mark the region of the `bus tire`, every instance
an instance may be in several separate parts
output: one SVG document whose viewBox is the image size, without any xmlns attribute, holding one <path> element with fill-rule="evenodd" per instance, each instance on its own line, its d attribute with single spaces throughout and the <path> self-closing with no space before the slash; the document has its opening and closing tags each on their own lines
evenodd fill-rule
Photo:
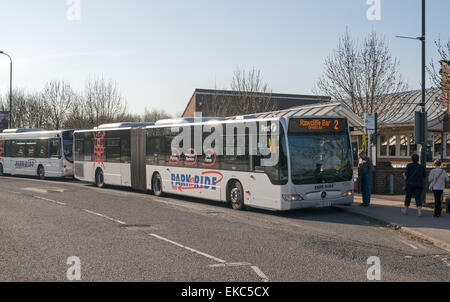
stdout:
<svg viewBox="0 0 450 302">
<path fill-rule="evenodd" d="M 39 179 L 44 180 L 45 178 L 45 170 L 43 166 L 41 165 L 39 165 L 37 171 L 37 175 Z"/>
<path fill-rule="evenodd" d="M 152 190 L 154 195 L 159 197 L 164 196 L 164 193 L 162 189 L 162 179 L 159 173 L 155 173 L 152 178 Z"/>
<path fill-rule="evenodd" d="M 229 196 L 228 198 L 230 202 L 233 209 L 238 210 L 245 210 L 244 195 L 244 193 L 242 185 L 239 181 L 233 181 L 230 186 L 229 192 Z"/>
<path fill-rule="evenodd" d="M 98 168 L 96 171 L 95 176 L 95 185 L 99 188 L 103 188 L 105 186 L 104 179 L 104 175 L 102 169 Z"/>
<path fill-rule="evenodd" d="M 3 166 L 0 162 L 0 176 L 4 176 L 4 171 Z"/>
</svg>

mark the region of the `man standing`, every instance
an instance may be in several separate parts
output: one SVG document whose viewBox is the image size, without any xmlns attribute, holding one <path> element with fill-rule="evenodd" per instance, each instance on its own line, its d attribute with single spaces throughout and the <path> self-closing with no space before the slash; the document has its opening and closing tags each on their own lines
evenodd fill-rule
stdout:
<svg viewBox="0 0 450 302">
<path fill-rule="evenodd" d="M 367 155 L 365 151 L 361 150 L 359 153 L 360 158 L 358 168 L 358 181 L 361 187 L 362 196 L 363 202 L 359 205 L 366 207 L 370 205 L 371 185 L 371 178 L 373 170 L 373 166 L 371 160 Z"/>
</svg>

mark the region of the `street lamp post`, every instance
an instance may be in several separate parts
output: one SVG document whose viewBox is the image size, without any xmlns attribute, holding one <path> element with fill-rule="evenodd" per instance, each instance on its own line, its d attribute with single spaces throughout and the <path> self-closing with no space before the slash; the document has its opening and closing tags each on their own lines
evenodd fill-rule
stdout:
<svg viewBox="0 0 450 302">
<path fill-rule="evenodd" d="M 402 38 L 420 40 L 421 42 L 421 82 L 421 112 L 416 112 L 415 128 L 415 135 L 416 143 L 421 144 L 420 160 L 422 166 L 426 167 L 427 160 L 426 158 L 427 134 L 427 124 L 426 101 L 426 88 L 425 84 L 426 78 L 426 51 L 426 42 L 425 38 L 426 34 L 426 16 L 425 11 L 426 7 L 425 0 L 421 0 L 422 8 L 422 35 L 419 37 L 414 37 L 396 36 Z M 425 190 L 423 190 L 423 196 L 424 203 L 426 197 Z M 420 134 L 420 142 L 417 136 Z M 424 188 L 426 187 L 424 184 Z"/>
<path fill-rule="evenodd" d="M 9 128 L 12 128 L 12 60 L 10 56 L 11 55 L 9 55 L 3 51 L 0 50 L 0 54 L 4 54 L 5 55 L 9 58 L 10 62 L 10 90 L 9 99 L 10 97 L 9 104 Z"/>
</svg>

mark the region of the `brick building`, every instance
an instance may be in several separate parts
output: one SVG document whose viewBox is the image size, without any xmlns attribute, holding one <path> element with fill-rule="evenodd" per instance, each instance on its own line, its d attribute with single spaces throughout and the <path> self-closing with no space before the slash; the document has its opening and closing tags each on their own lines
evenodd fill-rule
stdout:
<svg viewBox="0 0 450 302">
<path fill-rule="evenodd" d="M 410 158 L 412 154 L 418 152 L 417 146 L 414 139 L 414 112 L 420 110 L 421 94 L 421 90 L 415 90 L 393 96 L 401 105 L 401 110 L 387 119 L 379 126 L 376 152 L 375 159 L 377 164 L 374 188 L 377 193 L 399 193 L 403 192 L 402 187 L 404 183 L 403 174 L 406 164 L 410 162 Z M 430 89 L 426 89 L 426 102 L 428 137 L 426 149 L 427 172 L 433 167 L 433 160 L 440 159 L 450 173 L 450 101 L 449 97 L 450 79 L 450 61 L 441 61 L 442 87 Z M 361 138 L 354 138 L 360 144 Z"/>
<path fill-rule="evenodd" d="M 227 107 L 232 106 L 237 107 L 239 103 L 238 100 L 244 96 L 251 100 L 266 102 L 268 110 L 257 110 L 262 107 L 248 108 L 247 112 L 240 112 L 234 115 L 240 115 L 263 112 L 284 110 L 293 107 L 312 104 L 330 102 L 332 98 L 325 96 L 299 95 L 291 94 L 265 93 L 259 93 L 247 94 L 235 91 L 221 90 L 195 89 L 195 90 L 184 111 L 181 117 L 193 117 L 195 112 L 201 112 L 204 117 L 215 117 L 219 116 L 224 117 L 233 115 L 228 113 Z"/>
</svg>

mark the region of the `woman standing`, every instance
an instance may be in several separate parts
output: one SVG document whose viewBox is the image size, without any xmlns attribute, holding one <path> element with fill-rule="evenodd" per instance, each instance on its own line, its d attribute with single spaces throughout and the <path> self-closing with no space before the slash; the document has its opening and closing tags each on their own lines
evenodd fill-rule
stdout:
<svg viewBox="0 0 450 302">
<path fill-rule="evenodd" d="M 405 206 L 402 210 L 402 214 L 406 214 L 410 204 L 412 196 L 414 195 L 418 212 L 419 218 L 422 214 L 421 210 L 422 206 L 422 196 L 424 181 L 426 177 L 426 171 L 424 167 L 418 163 L 420 157 L 416 154 L 412 154 L 411 158 L 413 162 L 408 164 L 404 175 L 406 179 L 406 184 L 405 188 L 406 190 L 405 202 Z"/>
<path fill-rule="evenodd" d="M 441 169 L 441 160 L 435 160 L 434 163 L 435 168 L 431 171 L 429 176 L 430 188 L 434 192 L 435 204 L 434 217 L 440 217 L 442 210 L 441 201 L 443 192 L 445 188 L 445 185 L 449 180 L 446 170 Z"/>
</svg>

